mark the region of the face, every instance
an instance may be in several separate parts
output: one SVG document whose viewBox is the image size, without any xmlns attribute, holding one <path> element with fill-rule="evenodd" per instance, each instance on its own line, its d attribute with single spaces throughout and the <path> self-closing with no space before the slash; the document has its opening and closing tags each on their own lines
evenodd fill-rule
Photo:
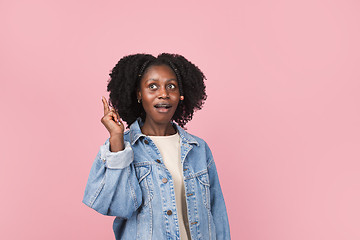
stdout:
<svg viewBox="0 0 360 240">
<path fill-rule="evenodd" d="M 170 122 L 178 105 L 180 97 L 179 87 L 175 73 L 173 72 L 171 68 L 165 65 L 158 66 L 152 66 L 148 68 L 145 74 L 142 78 L 140 84 L 140 89 L 138 92 L 138 99 L 141 99 L 143 107 L 146 113 L 146 121 L 152 121 L 158 124 L 165 124 Z"/>
</svg>

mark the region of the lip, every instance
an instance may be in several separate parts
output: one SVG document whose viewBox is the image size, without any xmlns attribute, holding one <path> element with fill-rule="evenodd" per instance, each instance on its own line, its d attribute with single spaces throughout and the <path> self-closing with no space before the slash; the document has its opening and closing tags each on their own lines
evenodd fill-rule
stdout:
<svg viewBox="0 0 360 240">
<path fill-rule="evenodd" d="M 169 112 L 172 107 L 172 105 L 168 103 L 159 103 L 155 105 L 154 106 L 154 107 L 157 111 L 161 113 L 165 113 Z"/>
</svg>

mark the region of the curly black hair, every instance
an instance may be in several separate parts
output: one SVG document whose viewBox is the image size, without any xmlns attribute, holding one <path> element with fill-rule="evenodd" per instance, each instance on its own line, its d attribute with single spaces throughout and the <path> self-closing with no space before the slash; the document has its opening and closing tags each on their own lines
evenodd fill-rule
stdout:
<svg viewBox="0 0 360 240">
<path fill-rule="evenodd" d="M 184 96 L 184 100 L 180 101 L 174 114 L 172 120 L 176 122 L 183 128 L 186 123 L 192 119 L 194 111 L 201 109 L 207 97 L 204 83 L 205 77 L 201 70 L 195 65 L 182 56 L 177 54 L 162 53 L 155 57 L 149 54 L 139 54 L 129 55 L 121 58 L 111 72 L 107 88 L 109 95 L 109 104 L 117 110 L 121 118 L 127 123 L 128 127 L 140 116 L 145 121 L 146 114 L 141 104 L 137 103 L 137 92 L 139 88 L 141 78 L 151 66 L 157 65 L 167 65 L 174 71 L 179 85 L 180 95 Z"/>
</svg>

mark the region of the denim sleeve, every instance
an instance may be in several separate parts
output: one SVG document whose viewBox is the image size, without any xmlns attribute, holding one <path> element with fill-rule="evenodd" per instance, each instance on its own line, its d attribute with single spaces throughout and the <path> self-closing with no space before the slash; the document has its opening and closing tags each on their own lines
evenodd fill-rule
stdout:
<svg viewBox="0 0 360 240">
<path fill-rule="evenodd" d="M 215 163 L 210 150 L 208 147 L 208 158 L 209 160 L 208 165 L 208 169 L 210 184 L 210 195 L 211 211 L 213 218 L 216 230 L 216 239 L 223 240 L 229 240 L 231 239 L 230 235 L 230 231 L 227 213 L 226 209 L 225 202 L 222 192 L 218 176 Z"/>
<path fill-rule="evenodd" d="M 109 151 L 109 141 L 107 140 L 105 144 L 101 146 L 90 171 L 83 199 L 83 203 L 92 208 L 101 214 L 126 218 L 130 218 L 134 211 L 141 205 L 142 195 L 138 180 L 136 176 L 134 167 L 132 163 L 134 158 L 132 149 L 129 142 L 125 142 L 125 150 L 113 153 Z"/>
</svg>

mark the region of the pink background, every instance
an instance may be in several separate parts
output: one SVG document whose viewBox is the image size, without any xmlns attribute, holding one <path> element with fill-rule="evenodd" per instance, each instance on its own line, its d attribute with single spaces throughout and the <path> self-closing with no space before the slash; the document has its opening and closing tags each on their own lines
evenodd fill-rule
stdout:
<svg viewBox="0 0 360 240">
<path fill-rule="evenodd" d="M 100 122 L 102 114 L 101 95 L 107 96 L 106 87 L 109 71 L 123 55 L 141 52 L 153 53 L 170 52 L 182 54 L 201 68 L 207 76 L 208 99 L 203 109 L 195 114 L 193 121 L 187 125 L 189 131 L 205 139 L 212 149 L 217 165 L 228 210 L 232 239 L 253 240 L 317 240 L 360 239 L 360 71 L 360 2 L 354 0 L 240 1 L 99 1 L 55 1 L 35 0 L 31 1 L 9 0 L 0 2 L 0 63 L 1 149 L 0 186 L 1 191 L 0 239 L 113 239 L 112 217 L 102 216 L 81 203 L 84 189 L 92 162 L 100 146 L 109 135 Z"/>
</svg>

